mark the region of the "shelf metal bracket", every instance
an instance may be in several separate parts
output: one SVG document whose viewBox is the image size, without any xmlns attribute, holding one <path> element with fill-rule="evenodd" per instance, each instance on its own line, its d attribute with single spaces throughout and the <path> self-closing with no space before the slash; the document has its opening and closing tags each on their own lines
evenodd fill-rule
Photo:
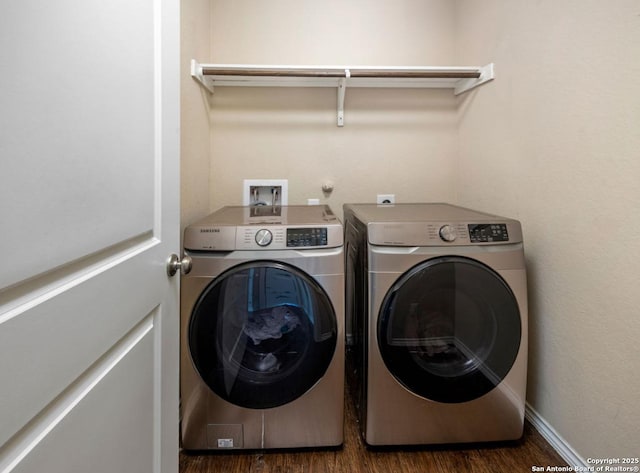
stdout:
<svg viewBox="0 0 640 473">
<path fill-rule="evenodd" d="M 214 92 L 214 87 L 208 83 L 203 72 L 203 66 L 195 60 L 191 60 L 191 76 L 195 79 L 206 89 L 213 94 Z"/>
<path fill-rule="evenodd" d="M 483 84 L 494 79 L 495 78 L 494 69 L 494 65 L 495 64 L 491 63 L 479 68 L 480 73 L 480 77 L 476 78 L 466 79 L 462 79 L 458 81 L 454 89 L 454 95 L 459 95 Z"/>
<path fill-rule="evenodd" d="M 347 80 L 350 76 L 350 72 L 349 69 L 345 69 L 345 77 L 340 79 L 339 80 L 337 92 L 337 127 L 344 127 L 344 103 L 346 90 Z"/>
</svg>

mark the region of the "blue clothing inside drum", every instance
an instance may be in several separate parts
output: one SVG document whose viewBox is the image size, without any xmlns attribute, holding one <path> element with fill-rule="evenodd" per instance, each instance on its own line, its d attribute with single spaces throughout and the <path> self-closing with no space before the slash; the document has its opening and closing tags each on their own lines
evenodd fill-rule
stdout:
<svg viewBox="0 0 640 473">
<path fill-rule="evenodd" d="M 249 316 L 248 320 L 243 329 L 244 333 L 253 341 L 254 345 L 259 345 L 262 341 L 270 339 L 279 339 L 284 335 L 294 330 L 297 326 L 301 325 L 301 317 L 304 317 L 304 313 L 299 307 L 291 305 L 283 305 L 254 312 Z"/>
</svg>

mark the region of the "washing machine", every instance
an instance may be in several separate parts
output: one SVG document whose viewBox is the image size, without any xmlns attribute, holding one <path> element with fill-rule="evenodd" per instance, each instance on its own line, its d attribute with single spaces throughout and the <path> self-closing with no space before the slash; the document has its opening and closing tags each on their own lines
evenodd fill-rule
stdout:
<svg viewBox="0 0 640 473">
<path fill-rule="evenodd" d="M 225 207 L 184 230 L 184 253 L 192 258 L 192 269 L 181 281 L 181 445 L 186 450 L 291 448 L 341 445 L 343 441 L 344 366 L 344 265 L 342 224 L 328 206 L 262 206 L 258 207 Z"/>
<path fill-rule="evenodd" d="M 360 431 L 365 442 L 371 446 L 462 443 L 520 439 L 523 432 L 527 361 L 527 299 L 525 265 L 521 225 L 518 221 L 447 204 L 436 203 L 391 205 L 349 204 L 344 206 L 346 269 L 346 305 L 349 373 L 354 379 L 354 394 Z"/>
</svg>

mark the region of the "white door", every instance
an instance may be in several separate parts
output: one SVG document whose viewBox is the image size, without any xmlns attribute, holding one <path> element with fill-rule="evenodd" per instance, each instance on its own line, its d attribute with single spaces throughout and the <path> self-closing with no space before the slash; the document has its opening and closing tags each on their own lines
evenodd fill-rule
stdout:
<svg viewBox="0 0 640 473">
<path fill-rule="evenodd" d="M 158 472 L 175 473 L 178 467 L 178 277 L 169 278 L 164 267 L 168 255 L 179 251 L 179 0 L 22 0 L 2 3 L 0 18 L 0 271 L 0 472 L 42 473 Z"/>
</svg>

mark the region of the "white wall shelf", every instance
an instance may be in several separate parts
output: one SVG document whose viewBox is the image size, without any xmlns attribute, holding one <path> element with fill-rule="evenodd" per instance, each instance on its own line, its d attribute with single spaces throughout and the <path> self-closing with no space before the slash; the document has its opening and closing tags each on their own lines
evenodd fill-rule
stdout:
<svg viewBox="0 0 640 473">
<path fill-rule="evenodd" d="M 215 87 L 221 86 L 270 87 L 335 87 L 337 91 L 337 126 L 344 126 L 344 100 L 346 87 L 393 88 L 451 88 L 456 96 L 494 79 L 494 63 L 479 67 L 379 67 L 357 66 L 300 66 L 266 65 L 214 64 L 201 64 L 192 59 L 190 74 L 212 93 Z"/>
</svg>

